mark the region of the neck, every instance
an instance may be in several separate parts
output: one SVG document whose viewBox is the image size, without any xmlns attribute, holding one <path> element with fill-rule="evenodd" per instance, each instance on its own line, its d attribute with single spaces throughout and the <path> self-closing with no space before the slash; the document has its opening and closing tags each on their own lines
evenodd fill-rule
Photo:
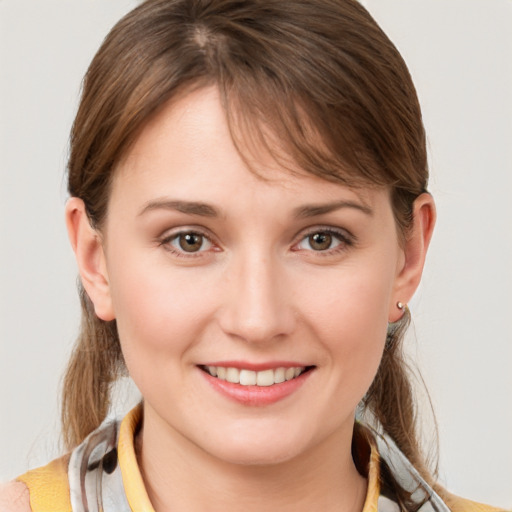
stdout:
<svg viewBox="0 0 512 512">
<path fill-rule="evenodd" d="M 355 468 L 351 453 L 352 429 L 334 433 L 320 444 L 293 459 L 273 464 L 244 465 L 223 461 L 206 452 L 174 430 L 161 431 L 161 425 L 153 421 L 146 421 L 146 412 L 144 426 L 136 439 L 136 450 L 143 479 L 150 499 L 156 512 L 186 512 L 205 509 L 211 512 L 224 512 L 234 510 L 259 511 L 263 509 L 298 512 L 315 510 L 345 512 L 358 512 L 363 509 L 366 493 L 366 481 Z"/>
</svg>

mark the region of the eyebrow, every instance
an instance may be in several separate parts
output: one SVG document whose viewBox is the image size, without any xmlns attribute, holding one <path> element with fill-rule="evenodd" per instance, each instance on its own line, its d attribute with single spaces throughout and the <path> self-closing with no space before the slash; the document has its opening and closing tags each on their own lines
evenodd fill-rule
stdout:
<svg viewBox="0 0 512 512">
<path fill-rule="evenodd" d="M 168 210 L 174 210 L 182 213 L 196 215 L 206 217 L 219 217 L 219 213 L 217 209 L 206 203 L 177 200 L 159 199 L 158 200 L 150 201 L 144 205 L 138 215 L 140 216 L 150 211 L 161 209 Z"/>
<path fill-rule="evenodd" d="M 296 208 L 294 212 L 296 217 L 303 218 L 309 218 L 329 213 L 340 209 L 349 208 L 358 210 L 369 216 L 373 216 L 374 212 L 370 206 L 352 201 L 342 200 L 325 204 L 311 205 L 307 205 Z"/>
<path fill-rule="evenodd" d="M 150 211 L 161 209 L 168 210 L 174 210 L 182 213 L 212 218 L 220 216 L 219 211 L 211 205 L 201 202 L 164 199 L 150 201 L 144 205 L 138 215 L 140 216 Z M 369 206 L 352 201 L 341 200 L 325 204 L 309 205 L 300 206 L 294 210 L 294 216 L 300 218 L 309 218 L 329 213 L 344 208 L 352 208 L 363 212 L 364 214 L 372 216 L 374 212 Z"/>
</svg>

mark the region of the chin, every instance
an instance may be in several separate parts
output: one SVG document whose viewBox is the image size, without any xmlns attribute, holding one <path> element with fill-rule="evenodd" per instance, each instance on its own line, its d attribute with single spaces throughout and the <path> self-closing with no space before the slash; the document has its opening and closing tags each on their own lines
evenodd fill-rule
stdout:
<svg viewBox="0 0 512 512">
<path fill-rule="evenodd" d="M 251 430 L 247 428 L 242 432 L 231 431 L 220 439 L 212 439 L 209 447 L 203 444 L 202 448 L 206 450 L 209 454 L 228 463 L 246 466 L 263 466 L 284 463 L 293 459 L 309 449 L 312 441 L 307 439 L 304 432 L 294 432 L 289 428 L 274 429 L 270 431 L 262 428 L 252 430 L 254 435 L 250 435 Z"/>
<path fill-rule="evenodd" d="M 268 466 L 282 464 L 294 459 L 298 454 L 298 449 L 293 450 L 282 447 L 274 449 L 267 445 L 264 447 L 257 448 L 237 447 L 233 447 L 232 449 L 219 451 L 210 454 L 219 459 L 227 463 L 242 466 Z"/>
</svg>

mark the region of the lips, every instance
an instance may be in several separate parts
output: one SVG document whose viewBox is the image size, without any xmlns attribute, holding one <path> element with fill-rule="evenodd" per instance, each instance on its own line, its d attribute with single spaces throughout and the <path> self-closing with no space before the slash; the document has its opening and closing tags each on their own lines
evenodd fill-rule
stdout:
<svg viewBox="0 0 512 512">
<path fill-rule="evenodd" d="M 224 396 L 244 405 L 257 406 L 268 405 L 279 401 L 293 394 L 300 389 L 315 368 L 314 366 L 301 366 L 282 363 L 273 365 L 254 365 L 222 362 L 203 365 L 198 366 L 210 386 Z"/>
<path fill-rule="evenodd" d="M 243 386 L 255 386 L 266 387 L 292 380 L 300 376 L 307 368 L 302 366 L 272 368 L 258 371 L 242 368 L 219 366 L 209 366 L 201 367 L 212 376 L 218 379 L 235 384 L 239 384 Z"/>
</svg>

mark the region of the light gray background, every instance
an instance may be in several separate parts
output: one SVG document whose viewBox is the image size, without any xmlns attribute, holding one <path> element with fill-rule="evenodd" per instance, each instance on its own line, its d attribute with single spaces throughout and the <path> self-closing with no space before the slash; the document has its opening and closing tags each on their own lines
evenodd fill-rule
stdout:
<svg viewBox="0 0 512 512">
<path fill-rule="evenodd" d="M 429 139 L 432 176 L 430 187 L 437 201 L 439 219 L 422 285 L 411 305 L 415 328 L 408 341 L 431 393 L 439 424 L 442 481 L 453 491 L 467 497 L 511 508 L 512 504 L 512 250 L 512 0 L 368 0 L 364 2 L 404 55 L 418 88 Z M 80 81 L 95 50 L 113 23 L 137 3 L 133 0 L 0 0 L 0 449 L 0 480 L 9 478 L 59 455 L 58 412 L 58 386 L 78 325 L 78 302 L 75 291 L 76 266 L 66 238 L 62 213 L 66 197 L 63 175 L 66 161 L 68 133 L 76 107 Z"/>
</svg>

